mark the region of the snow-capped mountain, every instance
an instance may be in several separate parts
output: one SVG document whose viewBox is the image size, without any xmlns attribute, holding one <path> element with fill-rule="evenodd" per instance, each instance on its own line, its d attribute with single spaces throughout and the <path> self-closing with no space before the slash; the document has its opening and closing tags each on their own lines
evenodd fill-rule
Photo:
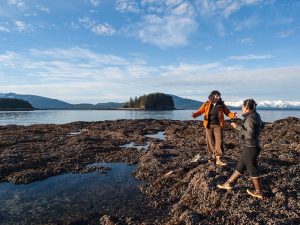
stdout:
<svg viewBox="0 0 300 225">
<path fill-rule="evenodd" d="M 258 101 L 257 104 L 257 108 L 266 109 L 273 109 L 271 108 L 280 109 L 300 109 L 300 101 L 289 101 L 279 100 L 269 101 L 265 100 L 267 101 Z M 231 106 L 240 107 L 242 106 L 243 100 L 239 100 L 241 101 L 230 102 L 226 102 L 226 104 Z"/>
</svg>

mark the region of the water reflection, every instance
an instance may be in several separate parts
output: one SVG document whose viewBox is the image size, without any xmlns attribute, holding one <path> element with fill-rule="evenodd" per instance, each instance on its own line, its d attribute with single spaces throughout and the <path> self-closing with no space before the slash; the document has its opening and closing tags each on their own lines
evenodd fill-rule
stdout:
<svg viewBox="0 0 300 225">
<path fill-rule="evenodd" d="M 145 145 L 139 145 L 134 142 L 130 142 L 130 143 L 119 146 L 122 148 L 134 148 L 138 150 L 140 150 L 144 149 L 148 150 L 149 146 L 150 146 L 150 142 L 146 142 Z"/>
<path fill-rule="evenodd" d="M 166 140 L 165 137 L 165 132 L 159 132 L 155 134 L 149 134 L 144 136 L 147 137 L 161 140 Z"/>
<path fill-rule="evenodd" d="M 109 213 L 122 216 L 133 216 L 138 213 L 142 206 L 141 202 L 144 197 L 138 190 L 138 186 L 140 182 L 134 179 L 131 174 L 135 168 L 134 166 L 129 166 L 123 163 L 99 163 L 90 165 L 94 166 L 111 167 L 106 176 L 95 172 L 84 174 L 64 174 L 57 176 L 51 177 L 43 181 L 39 181 L 24 185 L 16 185 L 9 183 L 4 183 L 0 184 L 0 200 L 1 204 L 0 213 L 0 224 L 23 224 L 64 223 L 74 221 L 84 217 L 87 218 L 92 217 L 101 213 Z"/>
</svg>

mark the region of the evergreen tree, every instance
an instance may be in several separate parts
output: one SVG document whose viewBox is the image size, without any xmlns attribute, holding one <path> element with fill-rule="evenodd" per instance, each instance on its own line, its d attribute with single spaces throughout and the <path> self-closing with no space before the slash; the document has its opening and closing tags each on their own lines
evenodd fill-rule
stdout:
<svg viewBox="0 0 300 225">
<path fill-rule="evenodd" d="M 173 99 L 172 97 L 163 93 L 151 93 L 153 94 L 144 95 L 139 97 L 135 96 L 134 101 L 130 96 L 130 99 L 128 103 L 125 103 L 124 108 L 139 108 L 147 110 L 173 110 L 175 109 Z"/>
<path fill-rule="evenodd" d="M 0 98 L 0 110 L 29 110 L 33 109 L 32 105 L 28 102 L 20 99 L 8 98 Z"/>
</svg>

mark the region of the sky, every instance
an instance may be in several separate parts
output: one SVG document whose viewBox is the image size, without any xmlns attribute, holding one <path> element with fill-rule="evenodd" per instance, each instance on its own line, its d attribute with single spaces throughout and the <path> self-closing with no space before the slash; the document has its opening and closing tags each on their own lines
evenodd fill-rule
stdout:
<svg viewBox="0 0 300 225">
<path fill-rule="evenodd" d="M 30 94 L 59 99 L 71 103 L 126 102 L 131 97 L 157 92 L 176 95 L 184 98 L 205 101 L 212 90 L 219 90 L 224 101 L 234 103 L 247 98 L 253 98 L 258 101 L 285 101 L 300 102 L 300 0 L 146 0 L 0 0 L 0 93 L 14 92 L 20 94 Z"/>
</svg>

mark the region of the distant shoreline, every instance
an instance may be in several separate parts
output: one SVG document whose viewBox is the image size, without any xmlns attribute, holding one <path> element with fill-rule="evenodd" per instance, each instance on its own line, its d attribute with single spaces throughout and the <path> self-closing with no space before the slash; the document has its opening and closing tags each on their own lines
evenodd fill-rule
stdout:
<svg viewBox="0 0 300 225">
<path fill-rule="evenodd" d="M 31 109 L 27 109 L 23 108 L 25 109 L 0 109 L 0 112 L 5 112 L 14 111 L 18 112 L 19 111 L 31 111 L 44 110 L 42 111 L 52 110 L 65 111 L 70 110 L 81 111 L 79 110 L 90 111 L 88 110 L 93 111 L 91 110 L 98 111 L 96 110 L 102 111 L 106 110 L 117 111 L 175 111 L 182 110 L 180 111 L 187 110 L 192 110 L 197 111 L 197 108 L 191 109 L 182 109 L 164 110 L 149 110 L 138 108 L 108 108 L 102 109 L 84 108 L 80 109 L 76 108 L 60 108 L 42 109 L 37 109 L 39 108 Z M 280 111 L 284 111 L 288 110 L 293 111 L 300 111 L 300 107 L 299 109 L 287 108 L 261 108 L 263 109 L 258 108 L 257 111 L 275 111 L 273 110 Z M 234 109 L 229 108 L 231 111 L 240 110 L 242 110 L 238 108 L 234 108 Z"/>
</svg>

